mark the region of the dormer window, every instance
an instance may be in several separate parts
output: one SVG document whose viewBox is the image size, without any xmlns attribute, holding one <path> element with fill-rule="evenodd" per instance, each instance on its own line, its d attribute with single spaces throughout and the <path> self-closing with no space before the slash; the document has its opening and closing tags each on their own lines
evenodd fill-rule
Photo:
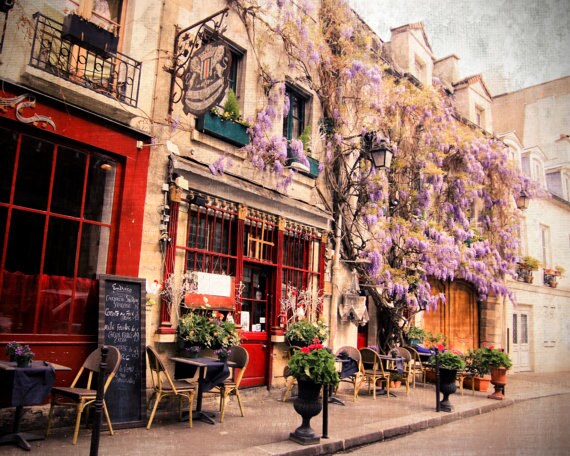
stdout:
<svg viewBox="0 0 570 456">
<path fill-rule="evenodd" d="M 479 127 L 484 128 L 485 128 L 485 112 L 484 108 L 480 106 L 476 106 L 475 109 L 475 122 Z"/>
<path fill-rule="evenodd" d="M 418 79 L 421 83 L 425 83 L 426 75 L 426 65 L 424 61 L 423 61 L 416 55 L 414 59 L 414 68 L 413 70 L 414 74 Z"/>
</svg>

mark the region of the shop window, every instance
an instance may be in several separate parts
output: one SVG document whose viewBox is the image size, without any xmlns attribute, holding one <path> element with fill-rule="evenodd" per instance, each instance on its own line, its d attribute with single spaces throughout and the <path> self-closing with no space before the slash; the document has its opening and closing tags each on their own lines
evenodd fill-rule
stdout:
<svg viewBox="0 0 570 456">
<path fill-rule="evenodd" d="M 283 255 L 283 271 L 281 281 L 282 295 L 286 308 L 281 310 L 286 311 L 288 320 L 299 317 L 304 317 L 307 312 L 311 312 L 314 316 L 321 313 L 320 300 L 322 293 L 319 287 L 321 272 L 319 268 L 319 256 L 321 240 L 310 232 L 292 228 L 286 230 L 284 238 Z"/>
<path fill-rule="evenodd" d="M 268 263 L 276 263 L 277 239 L 277 228 L 275 224 L 262 218 L 247 218 L 245 230 L 245 238 L 244 255 L 249 259 L 255 260 Z"/>
<path fill-rule="evenodd" d="M 39 138 L 0 128 L 0 173 L 2 180 L 0 187 L 0 313 L 2 317 L 2 332 L 9 333 L 49 334 L 96 334 L 98 303 L 96 274 L 107 272 L 107 259 L 114 226 L 111 222 L 112 202 L 115 191 L 117 163 L 95 152 L 68 147 Z"/>
<path fill-rule="evenodd" d="M 237 218 L 235 212 L 211 206 L 199 206 L 192 204 L 189 209 L 187 231 L 187 241 L 185 247 L 180 247 L 186 251 L 186 270 L 191 271 L 230 275 L 235 277 L 236 266 Z"/>
</svg>

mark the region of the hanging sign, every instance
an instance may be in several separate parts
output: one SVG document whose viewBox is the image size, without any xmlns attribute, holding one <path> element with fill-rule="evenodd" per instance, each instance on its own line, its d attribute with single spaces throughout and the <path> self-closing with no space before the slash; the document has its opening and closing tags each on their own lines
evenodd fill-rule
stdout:
<svg viewBox="0 0 570 456">
<path fill-rule="evenodd" d="M 226 92 L 229 82 L 228 77 L 231 64 L 231 50 L 223 43 L 219 41 L 207 43 L 197 50 L 189 61 L 183 76 L 184 84 L 183 105 L 183 109 L 186 114 L 191 113 L 195 115 L 202 115 L 222 100 Z"/>
</svg>

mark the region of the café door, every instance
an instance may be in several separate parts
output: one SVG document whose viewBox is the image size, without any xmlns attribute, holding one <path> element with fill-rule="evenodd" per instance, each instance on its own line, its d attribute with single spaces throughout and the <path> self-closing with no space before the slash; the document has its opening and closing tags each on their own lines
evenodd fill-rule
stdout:
<svg viewBox="0 0 570 456">
<path fill-rule="evenodd" d="M 249 352 L 249 364 L 242 380 L 242 386 L 262 386 L 268 384 L 270 344 L 270 326 L 275 284 L 275 268 L 256 264 L 244 264 L 242 281 L 244 286 L 242 293 L 241 305 L 242 345 Z"/>
</svg>

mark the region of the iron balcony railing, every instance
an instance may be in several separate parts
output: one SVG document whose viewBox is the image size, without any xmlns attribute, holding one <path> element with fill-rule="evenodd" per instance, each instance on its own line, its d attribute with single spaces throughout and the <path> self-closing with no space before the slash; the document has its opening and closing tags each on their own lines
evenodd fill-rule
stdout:
<svg viewBox="0 0 570 456">
<path fill-rule="evenodd" d="M 63 24 L 37 12 L 34 16 L 35 20 L 35 29 L 30 60 L 31 66 L 55 75 L 71 82 L 120 101 L 126 104 L 136 107 L 138 102 L 141 68 L 141 63 L 119 52 L 112 52 L 92 50 L 73 43 L 62 36 Z"/>
</svg>

